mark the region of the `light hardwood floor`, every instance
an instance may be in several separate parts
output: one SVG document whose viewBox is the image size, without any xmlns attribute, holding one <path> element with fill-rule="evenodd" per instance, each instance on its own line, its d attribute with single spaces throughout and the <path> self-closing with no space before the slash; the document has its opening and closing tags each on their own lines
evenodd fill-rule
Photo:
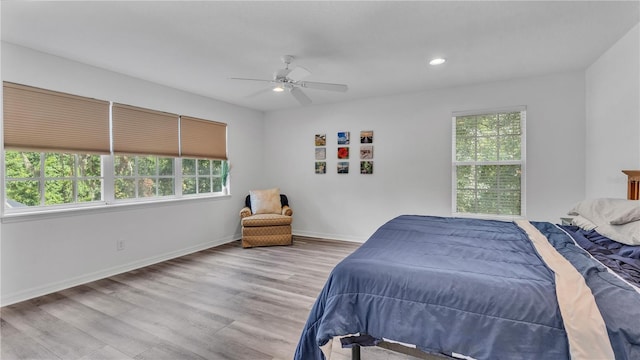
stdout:
<svg viewBox="0 0 640 360">
<path fill-rule="evenodd" d="M 151 266 L 9 306 L 0 309 L 1 359 L 135 359 L 139 360 L 184 359 L 291 359 L 308 314 L 330 271 L 337 263 L 360 245 L 355 243 L 294 237 L 294 245 L 243 249 L 237 241 Z M 366 348 L 362 350 L 362 360 L 393 360 L 414 358 L 378 348 Z M 350 358 L 350 352 L 334 344 L 332 359 L 345 360 Z"/>
</svg>

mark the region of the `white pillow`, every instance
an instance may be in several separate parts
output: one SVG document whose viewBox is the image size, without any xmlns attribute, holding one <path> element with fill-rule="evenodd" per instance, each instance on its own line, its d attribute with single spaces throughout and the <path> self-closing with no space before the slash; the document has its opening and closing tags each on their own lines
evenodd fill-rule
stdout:
<svg viewBox="0 0 640 360">
<path fill-rule="evenodd" d="M 252 214 L 280 214 L 282 210 L 282 205 L 281 205 L 279 188 L 272 188 L 274 189 L 260 190 L 250 190 L 250 198 Z"/>
<path fill-rule="evenodd" d="M 588 231 L 593 230 L 597 228 L 597 226 L 588 219 L 580 215 L 575 215 L 577 216 L 574 216 L 571 222 L 572 224 L 581 228 Z"/>
<path fill-rule="evenodd" d="M 605 225 L 621 225 L 640 220 L 640 201 L 636 200 L 617 199 L 607 198 L 600 198 L 598 199 L 584 200 L 575 205 L 568 213 L 570 215 L 580 215 L 588 219 L 598 226 Z"/>
<path fill-rule="evenodd" d="M 595 229 L 598 233 L 611 239 L 617 242 L 629 245 L 640 245 L 640 221 L 635 221 L 622 225 L 610 225 L 608 224 L 600 225 Z"/>
</svg>

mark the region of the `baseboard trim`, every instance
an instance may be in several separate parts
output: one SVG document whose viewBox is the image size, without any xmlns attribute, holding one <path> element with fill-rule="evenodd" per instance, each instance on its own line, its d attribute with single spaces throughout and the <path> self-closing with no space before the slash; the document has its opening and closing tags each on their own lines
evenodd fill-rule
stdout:
<svg viewBox="0 0 640 360">
<path fill-rule="evenodd" d="M 0 306 L 7 306 L 24 301 L 80 285 L 99 280 L 169 260 L 228 243 L 240 239 L 240 234 L 229 236 L 211 241 L 175 251 L 117 266 L 76 277 L 53 283 L 28 289 L 12 294 L 5 295 L 4 293 L 0 299 Z"/>
</svg>

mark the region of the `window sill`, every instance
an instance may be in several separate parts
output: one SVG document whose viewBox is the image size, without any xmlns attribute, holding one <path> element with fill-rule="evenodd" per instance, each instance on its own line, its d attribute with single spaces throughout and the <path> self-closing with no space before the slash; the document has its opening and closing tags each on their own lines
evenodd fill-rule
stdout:
<svg viewBox="0 0 640 360">
<path fill-rule="evenodd" d="M 171 206 L 181 204 L 185 202 L 210 201 L 216 201 L 231 198 L 232 194 L 215 194 L 215 195 L 191 197 L 188 196 L 180 198 L 161 199 L 141 201 L 127 201 L 112 203 L 102 203 L 94 205 L 64 208 L 46 209 L 39 209 L 31 211 L 17 212 L 5 212 L 0 220 L 1 224 L 9 223 L 29 221 L 85 215 L 114 212 L 141 209 L 150 207 L 165 206 Z"/>
</svg>

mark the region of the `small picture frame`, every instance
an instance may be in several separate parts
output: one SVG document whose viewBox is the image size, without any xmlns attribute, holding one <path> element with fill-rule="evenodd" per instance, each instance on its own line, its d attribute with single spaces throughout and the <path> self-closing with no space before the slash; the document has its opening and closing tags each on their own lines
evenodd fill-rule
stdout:
<svg viewBox="0 0 640 360">
<path fill-rule="evenodd" d="M 349 172 L 349 162 L 338 162 L 337 165 L 337 173 L 340 174 L 348 174 Z"/>
<path fill-rule="evenodd" d="M 361 161 L 360 164 L 360 173 L 363 174 L 373 174 L 373 161 Z"/>
<path fill-rule="evenodd" d="M 360 146 L 360 159 L 373 159 L 373 146 L 371 145 L 364 145 Z"/>
<path fill-rule="evenodd" d="M 315 162 L 315 173 L 318 174 L 325 174 L 326 172 L 326 162 L 324 161 L 319 161 Z"/>
<path fill-rule="evenodd" d="M 346 145 L 350 144 L 350 132 L 346 131 L 347 132 L 338 132 L 337 135 L 337 144 L 340 145 Z"/>
<path fill-rule="evenodd" d="M 326 148 L 322 147 L 318 147 L 320 148 L 315 148 L 315 160 L 325 160 L 326 158 Z"/>
<path fill-rule="evenodd" d="M 337 152 L 337 158 L 340 159 L 349 159 L 349 147 L 338 147 Z"/>
<path fill-rule="evenodd" d="M 326 134 L 316 134 L 315 137 L 315 146 L 326 146 Z"/>
<path fill-rule="evenodd" d="M 367 130 L 365 131 L 361 131 L 360 134 L 360 143 L 364 144 L 373 143 L 373 131 L 371 130 Z"/>
</svg>

